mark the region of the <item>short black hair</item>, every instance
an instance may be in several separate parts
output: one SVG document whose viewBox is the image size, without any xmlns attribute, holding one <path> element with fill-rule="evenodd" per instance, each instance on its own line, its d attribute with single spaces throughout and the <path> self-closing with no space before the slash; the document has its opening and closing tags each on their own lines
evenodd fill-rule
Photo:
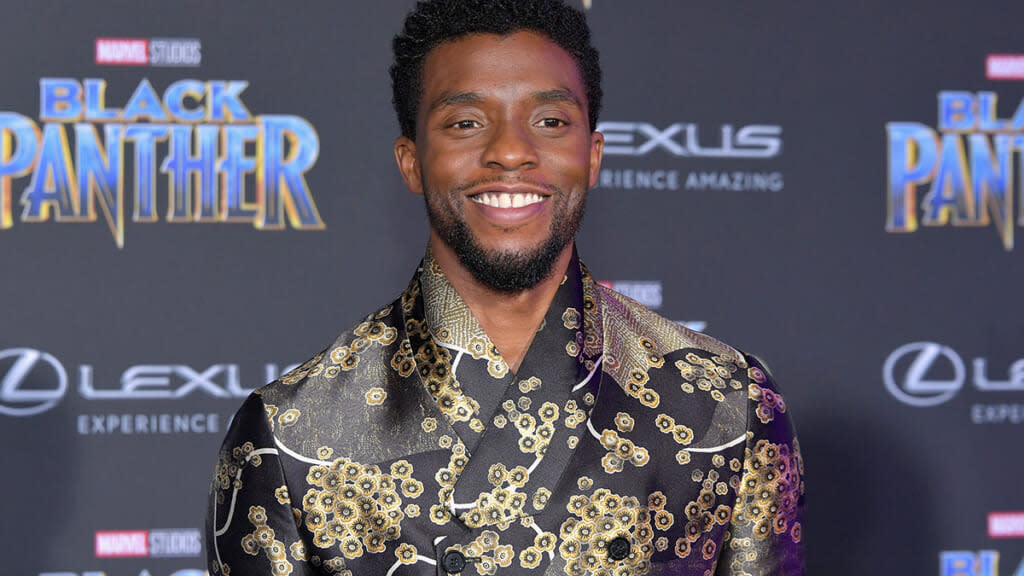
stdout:
<svg viewBox="0 0 1024 576">
<path fill-rule="evenodd" d="M 429 52 L 442 43 L 477 33 L 488 33 L 504 36 L 524 30 L 542 34 L 568 52 L 576 62 L 584 85 L 591 131 L 595 131 L 601 104 L 601 73 L 598 51 L 590 42 L 590 32 L 583 13 L 559 0 L 421 0 L 406 18 L 402 32 L 393 38 L 394 62 L 390 69 L 393 93 L 393 104 L 397 114 L 402 135 L 415 141 L 417 111 L 422 92 L 423 64 Z"/>
</svg>

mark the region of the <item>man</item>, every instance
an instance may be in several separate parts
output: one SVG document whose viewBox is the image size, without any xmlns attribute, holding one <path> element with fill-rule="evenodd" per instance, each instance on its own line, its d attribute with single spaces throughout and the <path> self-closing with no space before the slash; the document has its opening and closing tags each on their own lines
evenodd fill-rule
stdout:
<svg viewBox="0 0 1024 576">
<path fill-rule="evenodd" d="M 431 234 L 423 262 L 402 297 L 370 316 L 300 367 L 252 395 L 238 412 L 221 452 L 212 491 L 207 540 L 211 574 L 273 574 L 438 575 L 449 574 L 731 575 L 801 573 L 802 463 L 782 399 L 758 361 L 704 335 L 694 333 L 595 283 L 575 255 L 573 238 L 581 218 L 586 194 L 598 175 L 604 138 L 595 130 L 601 95 L 599 64 L 582 14 L 556 0 L 437 0 L 419 3 L 394 42 L 393 90 L 402 133 L 395 145 L 396 161 L 408 188 L 425 197 Z"/>
</svg>

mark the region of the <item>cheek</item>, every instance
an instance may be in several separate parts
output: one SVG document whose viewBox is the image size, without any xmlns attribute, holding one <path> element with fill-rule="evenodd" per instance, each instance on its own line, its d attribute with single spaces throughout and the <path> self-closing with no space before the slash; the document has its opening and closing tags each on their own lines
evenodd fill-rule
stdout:
<svg viewBox="0 0 1024 576">
<path fill-rule="evenodd" d="M 581 154 L 575 153 L 571 155 L 564 155 L 555 160 L 550 161 L 549 165 L 557 178 L 561 181 L 560 185 L 568 191 L 573 191 L 580 188 L 585 190 L 589 188 L 590 172 L 590 161 L 589 154 Z"/>
<path fill-rule="evenodd" d="M 432 147 L 424 156 L 423 160 L 424 172 L 429 174 L 435 181 L 450 181 L 457 178 L 461 174 L 466 174 L 468 170 L 477 165 L 475 159 L 477 155 L 470 151 L 454 146 L 445 146 L 443 147 Z"/>
<path fill-rule="evenodd" d="M 549 154 L 553 161 L 557 161 L 560 171 L 573 179 L 589 178 L 591 159 L 591 150 L 589 134 L 586 138 L 576 137 L 570 142 L 566 142 L 562 145 L 552 149 Z"/>
</svg>

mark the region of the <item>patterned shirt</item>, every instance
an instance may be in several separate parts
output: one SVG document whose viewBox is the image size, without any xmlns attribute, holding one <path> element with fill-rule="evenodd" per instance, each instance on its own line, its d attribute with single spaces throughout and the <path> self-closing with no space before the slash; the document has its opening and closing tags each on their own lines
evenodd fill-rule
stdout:
<svg viewBox="0 0 1024 576">
<path fill-rule="evenodd" d="M 429 254 L 400 298 L 367 318 L 301 366 L 252 394 L 237 413 L 222 447 L 212 486 L 206 529 L 210 574 L 235 576 L 332 574 L 370 576 L 529 574 L 594 576 L 802 574 L 803 463 L 783 399 L 759 361 L 703 334 L 693 332 L 596 283 L 575 256 L 518 371 L 514 374 Z"/>
</svg>

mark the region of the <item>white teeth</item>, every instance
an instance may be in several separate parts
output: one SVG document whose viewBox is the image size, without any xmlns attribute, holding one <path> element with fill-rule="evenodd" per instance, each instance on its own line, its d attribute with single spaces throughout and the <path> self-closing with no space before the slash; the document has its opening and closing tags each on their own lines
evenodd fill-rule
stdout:
<svg viewBox="0 0 1024 576">
<path fill-rule="evenodd" d="M 474 202 L 493 207 L 504 208 L 520 208 L 540 202 L 545 198 L 539 194 L 533 193 L 495 193 L 487 192 L 471 197 Z"/>
</svg>

